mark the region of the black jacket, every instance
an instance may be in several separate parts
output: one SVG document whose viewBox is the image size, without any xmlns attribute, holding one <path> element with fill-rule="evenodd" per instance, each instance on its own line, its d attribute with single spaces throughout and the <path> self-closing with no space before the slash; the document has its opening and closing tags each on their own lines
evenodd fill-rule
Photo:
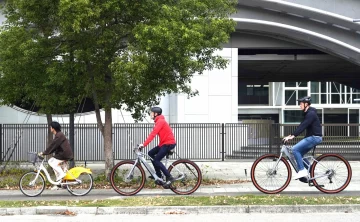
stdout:
<svg viewBox="0 0 360 222">
<path fill-rule="evenodd" d="M 296 136 L 300 135 L 306 128 L 306 136 L 304 137 L 315 136 L 322 136 L 322 130 L 319 118 L 318 118 L 316 109 L 312 107 L 309 107 L 307 111 L 304 114 L 304 119 L 294 132 L 292 135 Z"/>
<path fill-rule="evenodd" d="M 73 153 L 69 142 L 63 133 L 60 131 L 55 134 L 55 137 L 51 143 L 43 153 L 44 155 L 48 155 L 54 152 L 55 152 L 54 158 L 58 159 L 59 160 L 69 160 L 73 159 Z"/>
</svg>

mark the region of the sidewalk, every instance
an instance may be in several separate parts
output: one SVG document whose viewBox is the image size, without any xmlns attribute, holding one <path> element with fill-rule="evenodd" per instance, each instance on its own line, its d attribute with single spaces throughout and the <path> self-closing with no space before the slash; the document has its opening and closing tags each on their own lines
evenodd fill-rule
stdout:
<svg viewBox="0 0 360 222">
<path fill-rule="evenodd" d="M 77 207 L 55 206 L 44 206 L 21 208 L 0 208 L 0 216 L 9 215 L 79 215 L 84 214 L 89 215 L 102 215 L 125 214 L 143 214 L 147 215 L 154 214 L 215 214 L 246 213 L 330 213 L 351 213 L 360 212 L 360 205 L 278 205 L 274 206 L 264 205 L 240 205 L 238 206 L 176 206 L 132 207 Z"/>
</svg>

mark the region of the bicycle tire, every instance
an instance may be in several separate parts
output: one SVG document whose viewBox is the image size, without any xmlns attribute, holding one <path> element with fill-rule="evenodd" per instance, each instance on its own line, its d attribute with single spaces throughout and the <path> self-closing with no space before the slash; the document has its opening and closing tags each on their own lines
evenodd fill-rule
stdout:
<svg viewBox="0 0 360 222">
<path fill-rule="evenodd" d="M 195 182 L 194 187 L 187 191 L 180 191 L 179 188 L 180 186 L 178 185 L 177 187 L 178 182 L 181 184 L 186 186 L 188 184 L 186 184 L 184 179 L 178 181 L 174 181 L 170 187 L 171 190 L 175 193 L 179 195 L 188 195 L 193 193 L 200 187 L 202 180 L 202 174 L 200 169 L 197 165 L 197 164 L 190 160 L 185 159 L 181 159 L 174 162 L 174 163 L 169 166 L 168 170 L 171 175 L 171 172 L 171 171 L 176 168 L 177 165 L 184 164 L 185 168 L 189 170 L 190 171 L 189 175 L 193 175 L 195 176 L 196 180 L 192 182 Z M 197 175 L 198 176 L 195 175 L 194 170 L 191 170 L 189 166 L 191 165 L 195 170 Z M 174 175 L 172 175 L 175 179 Z"/>
<path fill-rule="evenodd" d="M 285 189 L 289 184 L 291 180 L 291 175 L 292 173 L 291 168 L 287 160 L 283 157 L 280 160 L 279 164 L 283 163 L 285 165 L 287 172 L 284 173 L 287 174 L 287 177 L 283 184 L 283 185 L 278 188 L 273 190 L 268 190 L 270 189 L 266 188 L 259 184 L 260 180 L 260 176 L 255 175 L 258 164 L 262 161 L 266 159 L 269 159 L 269 163 L 271 161 L 275 163 L 275 161 L 273 160 L 279 159 L 279 155 L 273 154 L 265 154 L 267 155 L 260 156 L 253 164 L 251 168 L 251 179 L 254 186 L 260 191 L 266 194 L 274 194 L 279 193 Z M 272 168 L 274 167 L 269 167 L 265 173 L 265 176 L 269 177 L 274 175 L 269 175 L 270 170 L 274 169 Z"/>
<path fill-rule="evenodd" d="M 312 180 L 316 188 L 323 193 L 332 194 L 338 193 L 345 189 L 349 184 L 351 180 L 352 176 L 352 171 L 351 167 L 349 163 L 345 158 L 338 154 L 324 154 L 315 159 L 317 160 L 312 164 L 311 171 L 310 170 L 312 179 L 315 175 L 315 171 L 319 172 L 321 169 L 316 170 L 315 168 L 319 165 L 318 169 L 319 168 L 321 167 L 320 164 L 321 162 L 321 165 L 325 165 L 325 161 L 324 160 L 325 158 L 329 159 L 333 158 L 337 159 L 342 162 L 345 166 L 347 170 L 347 175 L 346 179 L 343 184 L 343 185 L 338 188 L 334 190 L 330 190 L 327 188 L 332 186 L 330 185 L 323 185 L 326 184 L 322 182 L 322 179 L 325 179 L 326 182 L 326 178 L 321 178 Z M 332 179 L 334 178 L 336 179 L 337 172 L 341 172 L 339 170 L 337 171 L 333 169 L 332 169 L 334 173 L 331 177 L 331 178 L 327 177 L 327 179 L 331 182 L 328 184 L 333 184 Z M 323 160 L 322 164 L 321 160 Z M 337 164 L 338 166 L 341 164 Z"/>
<path fill-rule="evenodd" d="M 127 167 L 130 167 L 134 165 L 136 161 L 132 161 L 126 160 L 118 163 L 114 166 L 110 174 L 110 182 L 112 187 L 115 191 L 121 195 L 127 196 L 131 196 L 136 194 L 144 187 L 145 183 L 146 176 L 144 170 L 140 164 L 137 164 L 134 169 L 134 170 L 138 169 L 141 175 L 140 186 L 138 187 L 134 190 L 130 192 L 126 192 L 121 190 L 119 186 L 126 186 L 126 182 L 125 180 L 125 184 L 121 183 L 118 180 L 116 173 L 119 168 L 124 165 L 130 165 Z M 130 183 L 128 186 L 131 185 Z"/>
<path fill-rule="evenodd" d="M 23 182 L 25 182 L 25 183 L 30 181 L 33 180 L 31 177 L 35 178 L 37 174 L 37 172 L 31 171 L 22 175 L 19 181 L 19 187 L 22 193 L 27 196 L 31 197 L 35 197 L 39 195 L 44 191 L 45 187 L 45 180 L 44 178 L 40 173 L 37 179 L 39 179 L 40 177 L 41 186 L 40 190 L 34 194 L 31 194 L 25 191 L 24 186 L 22 183 Z M 26 180 L 25 179 L 28 175 L 30 176 L 29 180 L 24 181 Z"/>
<path fill-rule="evenodd" d="M 90 186 L 86 189 L 85 190 L 84 189 L 81 189 L 85 191 L 82 191 L 84 192 L 79 193 L 74 190 L 74 187 L 77 185 L 71 185 L 67 184 L 66 187 L 69 193 L 75 196 L 84 196 L 90 192 L 92 190 L 93 186 L 93 178 L 91 174 L 85 173 L 81 173 L 83 174 L 80 174 L 78 178 L 82 176 L 83 175 L 89 176 L 88 177 L 90 182 Z M 69 180 L 71 181 L 65 181 L 68 182 L 74 182 L 74 180 Z M 84 188 L 83 186 L 80 186 L 80 188 Z"/>
</svg>

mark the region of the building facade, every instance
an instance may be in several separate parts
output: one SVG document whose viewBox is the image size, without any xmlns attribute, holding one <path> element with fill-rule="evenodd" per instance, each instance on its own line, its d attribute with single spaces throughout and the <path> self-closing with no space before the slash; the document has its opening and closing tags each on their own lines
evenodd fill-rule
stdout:
<svg viewBox="0 0 360 222">
<path fill-rule="evenodd" d="M 360 24 L 354 23 L 353 19 L 360 14 L 360 1 L 353 0 L 335 1 L 337 0 L 321 1 L 298 0 L 292 1 L 239 0 L 238 12 L 231 17 L 237 22 L 236 32 L 232 34 L 230 40 L 218 54 L 229 60 L 227 68 L 223 70 L 216 69 L 207 71 L 202 75 L 194 75 L 191 84 L 192 88 L 199 91 L 199 95 L 192 98 L 179 94 L 173 94 L 163 97 L 160 104 L 168 121 L 172 123 L 236 123 L 251 119 L 261 121 L 270 120 L 275 123 L 298 123 L 303 116 L 296 102 L 297 98 L 308 95 L 312 96 L 313 104 L 318 110 L 322 123 L 359 123 L 359 104 L 353 100 L 360 97 L 360 77 L 356 77 L 360 72 Z M 28 123 L 46 123 L 46 116 L 16 107 L 12 108 L 3 106 L 0 110 L 0 123 L 23 123 L 29 115 Z M 113 123 L 130 123 L 134 121 L 129 113 L 113 109 Z M 96 118 L 94 112 L 76 115 L 75 123 L 96 123 Z M 61 123 L 67 123 L 69 119 L 67 116 L 53 116 Z M 141 122 L 151 122 L 148 117 Z"/>
</svg>

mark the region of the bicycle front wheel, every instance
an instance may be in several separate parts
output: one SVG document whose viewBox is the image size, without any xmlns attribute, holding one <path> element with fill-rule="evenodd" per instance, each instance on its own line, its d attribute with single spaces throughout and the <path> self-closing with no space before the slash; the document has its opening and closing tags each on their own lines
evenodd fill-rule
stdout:
<svg viewBox="0 0 360 222">
<path fill-rule="evenodd" d="M 347 187 L 351 180 L 352 174 L 352 170 L 350 165 L 347 160 L 343 157 L 337 154 L 323 154 L 316 159 L 312 165 L 311 172 L 311 177 L 314 178 L 313 182 L 315 187 L 322 192 L 329 194 L 337 193 L 343 190 Z"/>
<path fill-rule="evenodd" d="M 280 160 L 278 155 L 274 154 L 267 154 L 258 158 L 253 164 L 251 170 L 251 178 L 254 185 L 258 190 L 264 193 L 269 194 L 274 194 L 278 193 L 282 191 L 289 185 L 291 178 L 291 169 L 289 164 L 283 156 Z M 276 166 L 278 159 L 279 161 Z"/>
<path fill-rule="evenodd" d="M 93 178 L 91 174 L 85 173 L 83 173 L 79 175 L 80 176 L 76 179 L 80 181 L 72 180 L 68 180 L 64 182 L 68 183 L 70 184 L 66 184 L 66 189 L 67 187 L 68 192 L 75 196 L 83 196 L 89 193 L 93 187 Z"/>
<path fill-rule="evenodd" d="M 26 173 L 20 178 L 19 185 L 21 192 L 25 195 L 30 197 L 34 197 L 39 195 L 44 191 L 45 187 L 45 180 L 41 174 L 40 173 L 37 177 L 37 172 L 30 172 Z"/>
<path fill-rule="evenodd" d="M 134 195 L 140 191 L 144 186 L 145 182 L 145 173 L 143 169 L 140 164 L 134 165 L 136 163 L 133 161 L 121 161 L 114 166 L 110 174 L 110 182 L 112 187 L 115 191 L 121 195 L 129 196 Z"/>
<path fill-rule="evenodd" d="M 202 174 L 200 168 L 193 162 L 189 160 L 184 159 L 180 159 L 171 164 L 168 170 L 169 172 L 176 180 L 171 184 L 170 189 L 175 193 L 181 195 L 187 195 L 191 194 L 197 190 L 201 184 L 202 178 Z"/>
</svg>

